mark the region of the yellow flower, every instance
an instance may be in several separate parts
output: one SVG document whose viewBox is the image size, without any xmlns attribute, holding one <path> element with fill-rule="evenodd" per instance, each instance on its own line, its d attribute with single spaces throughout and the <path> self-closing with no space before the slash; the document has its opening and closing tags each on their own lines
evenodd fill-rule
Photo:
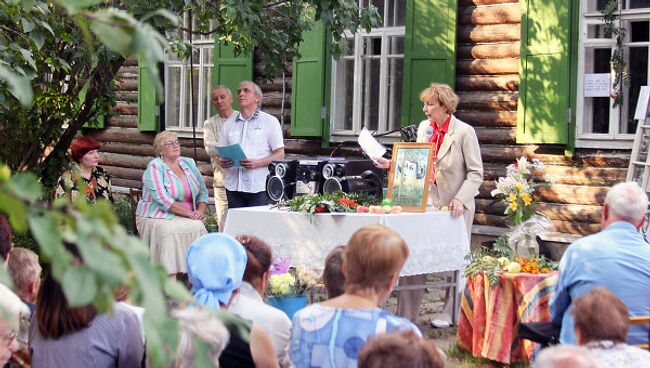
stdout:
<svg viewBox="0 0 650 368">
<path fill-rule="evenodd" d="M 509 202 L 515 202 L 517 198 L 517 197 L 515 193 L 510 193 L 508 198 L 509 200 Z"/>
<path fill-rule="evenodd" d="M 525 206 L 527 206 L 531 204 L 532 200 L 532 196 L 528 193 L 527 193 L 520 194 Z"/>
<path fill-rule="evenodd" d="M 512 209 L 510 210 L 516 211 L 518 207 L 518 206 L 517 202 L 511 202 L 509 205 L 509 207 Z"/>
<path fill-rule="evenodd" d="M 516 186 L 516 188 L 520 193 L 524 188 L 525 187 L 523 183 L 519 182 Z"/>
</svg>

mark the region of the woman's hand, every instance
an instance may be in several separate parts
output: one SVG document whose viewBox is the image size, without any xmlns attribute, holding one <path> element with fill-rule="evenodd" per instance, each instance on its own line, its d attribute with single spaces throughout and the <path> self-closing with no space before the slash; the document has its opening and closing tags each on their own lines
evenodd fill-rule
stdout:
<svg viewBox="0 0 650 368">
<path fill-rule="evenodd" d="M 206 203 L 202 202 L 200 202 L 197 207 L 197 210 L 193 211 L 191 214 L 190 218 L 194 220 L 198 220 L 203 221 L 203 220 L 205 216 L 206 207 Z"/>
<path fill-rule="evenodd" d="M 459 200 L 457 199 L 453 199 L 448 206 L 452 217 L 456 218 L 464 214 L 464 207 L 463 203 Z"/>
<path fill-rule="evenodd" d="M 377 168 L 384 169 L 386 170 L 390 168 L 391 162 L 391 161 L 385 158 L 381 157 L 371 157 L 372 160 L 374 164 Z"/>
</svg>

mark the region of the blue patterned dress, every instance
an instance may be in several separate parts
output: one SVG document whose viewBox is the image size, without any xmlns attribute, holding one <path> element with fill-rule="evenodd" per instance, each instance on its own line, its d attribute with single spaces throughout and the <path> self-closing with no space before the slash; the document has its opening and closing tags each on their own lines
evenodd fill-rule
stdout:
<svg viewBox="0 0 650 368">
<path fill-rule="evenodd" d="M 315 304 L 302 309 L 293 316 L 293 327 L 290 345 L 291 360 L 294 366 L 300 368 L 314 367 L 331 368 L 348 368 L 357 367 L 358 352 L 370 336 L 381 333 L 387 333 L 398 330 L 412 330 L 421 335 L 420 329 L 408 320 L 394 315 L 379 308 L 361 309 L 354 309 L 336 308 Z"/>
</svg>

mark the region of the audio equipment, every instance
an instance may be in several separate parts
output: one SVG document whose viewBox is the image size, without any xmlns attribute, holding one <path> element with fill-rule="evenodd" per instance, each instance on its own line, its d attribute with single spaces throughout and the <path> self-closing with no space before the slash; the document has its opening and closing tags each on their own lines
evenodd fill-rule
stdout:
<svg viewBox="0 0 650 368">
<path fill-rule="evenodd" d="M 381 199 L 383 195 L 383 171 L 375 166 L 371 160 L 347 160 L 343 161 L 331 161 L 322 166 L 322 176 L 324 180 L 322 191 L 330 193 L 339 190 L 349 193 L 363 193 Z"/>
<path fill-rule="evenodd" d="M 267 194 L 272 201 L 278 202 L 293 198 L 295 194 L 296 184 L 296 171 L 298 164 L 298 160 L 277 160 L 271 162 L 268 167 L 269 173 L 266 183 L 266 188 Z"/>
</svg>

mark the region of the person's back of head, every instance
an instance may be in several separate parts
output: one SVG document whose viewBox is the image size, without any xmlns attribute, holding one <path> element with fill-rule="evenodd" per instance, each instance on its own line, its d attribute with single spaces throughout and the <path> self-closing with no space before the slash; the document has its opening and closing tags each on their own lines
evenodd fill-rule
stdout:
<svg viewBox="0 0 650 368">
<path fill-rule="evenodd" d="M 644 220 L 648 206 L 648 196 L 638 184 L 634 182 L 624 182 L 614 185 L 607 193 L 605 199 L 606 210 L 603 211 L 603 220 L 608 224 L 615 221 L 626 221 L 631 223 L 636 226 L 640 226 Z"/>
<path fill-rule="evenodd" d="M 343 254 L 344 254 L 345 246 L 341 245 L 336 247 L 326 256 L 322 278 L 326 291 L 328 299 L 334 298 L 344 293 L 345 280 L 345 276 L 342 270 Z"/>
<path fill-rule="evenodd" d="M 601 287 L 597 287 L 577 298 L 574 302 L 573 314 L 574 312 L 576 336 L 580 345 L 583 345 L 592 341 L 608 340 L 621 343 L 625 342 L 627 333 L 629 328 L 629 319 L 628 310 L 624 302 L 606 288 Z"/>
<path fill-rule="evenodd" d="M 212 363 L 217 364 L 219 356 L 228 343 L 230 336 L 227 329 L 213 312 L 205 308 L 186 308 L 172 311 L 172 315 L 178 322 L 180 336 L 177 348 L 175 361 L 168 367 L 179 368 L 195 367 L 197 349 L 196 344 L 197 340 L 205 342 L 209 347 L 207 359 Z"/>
<path fill-rule="evenodd" d="M 387 282 L 395 273 L 399 274 L 409 254 L 408 246 L 398 233 L 391 229 L 380 225 L 369 225 L 360 229 L 353 234 L 344 251 L 343 262 L 346 275 L 346 281 L 345 286 L 346 292 L 371 289 L 377 292 L 383 291 Z"/>
<path fill-rule="evenodd" d="M 414 331 L 400 331 L 387 334 L 381 334 L 371 337 L 368 341 L 361 349 L 358 356 L 358 368 L 400 368 L 406 366 L 413 368 L 440 368 L 444 367 L 444 359 L 438 349 L 432 341 L 418 336 Z"/>
<path fill-rule="evenodd" d="M 264 280 L 265 274 L 267 274 L 271 266 L 273 258 L 271 248 L 262 240 L 254 236 L 243 235 L 236 238 L 242 245 L 246 251 L 247 259 L 246 267 L 243 276 L 243 280 L 251 284 L 257 289 L 265 287 L 261 284 Z"/>
<path fill-rule="evenodd" d="M 39 263 L 38 255 L 29 249 L 20 247 L 9 250 L 9 256 L 7 262 L 7 269 L 9 274 L 20 297 L 25 301 L 30 303 L 34 301 L 36 297 L 39 288 L 42 269 Z"/>
<path fill-rule="evenodd" d="M 582 347 L 571 345 L 557 345 L 542 350 L 537 356 L 532 366 L 535 368 L 599 368 L 598 364 L 590 354 L 588 350 Z"/>
</svg>

